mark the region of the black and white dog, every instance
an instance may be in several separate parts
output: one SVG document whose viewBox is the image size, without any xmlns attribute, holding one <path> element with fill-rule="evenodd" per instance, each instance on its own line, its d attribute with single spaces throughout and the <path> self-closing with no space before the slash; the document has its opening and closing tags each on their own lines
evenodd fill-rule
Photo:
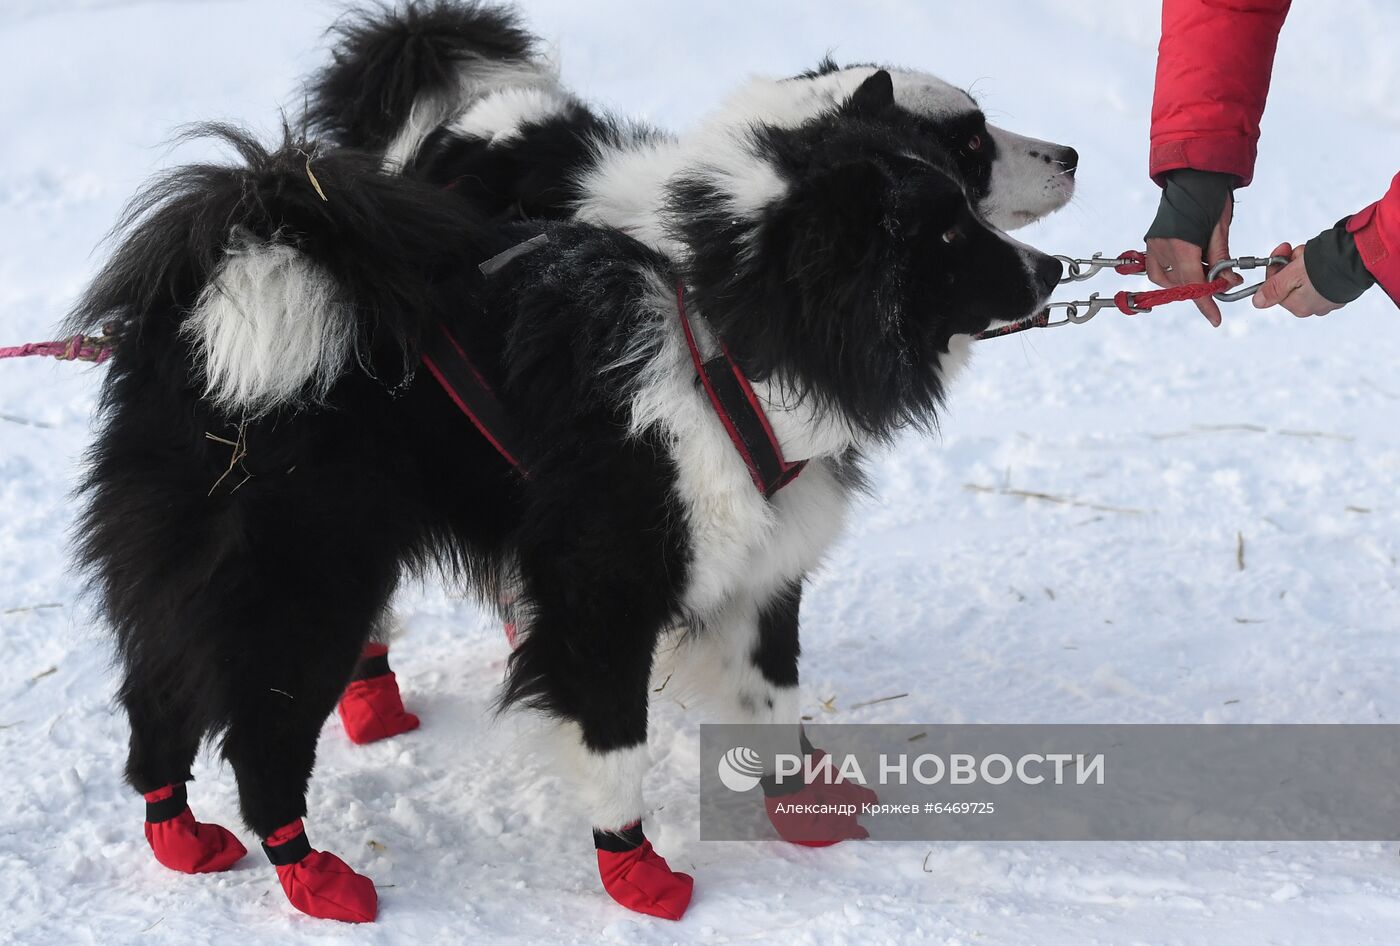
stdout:
<svg viewBox="0 0 1400 946">
<path fill-rule="evenodd" d="M 671 871 L 642 834 L 649 678 L 659 638 L 679 624 L 687 636 L 679 651 L 734 720 L 796 724 L 800 584 L 838 535 L 867 450 L 906 425 L 930 425 L 975 333 L 1037 311 L 1062 274 L 1055 260 L 1007 238 L 988 220 L 1014 225 L 1064 203 L 1070 175 L 1042 171 L 1036 188 L 1008 169 L 1073 161 L 1016 152 L 960 92 L 909 72 L 822 69 L 808 77 L 752 84 L 694 133 L 681 138 L 588 130 L 555 178 L 568 221 L 502 222 L 501 208 L 443 195 L 440 181 L 414 174 L 441 119 L 425 86 L 410 88 L 409 108 L 348 150 L 289 140 L 273 151 L 224 128 L 240 162 L 179 170 L 136 203 L 122 242 L 74 314 L 82 329 L 114 324 L 116 346 L 88 480 L 80 551 L 118 638 L 124 674 L 120 695 L 132 726 L 127 778 L 147 799 L 147 837 L 161 863 L 189 872 L 228 868 L 244 851 L 229 831 L 193 820 L 183 791 L 199 743 L 216 734 L 237 777 L 244 821 L 262 840 L 292 904 L 311 915 L 363 921 L 376 915 L 375 888 L 333 855 L 312 850 L 301 825 L 318 736 L 403 573 L 445 564 L 490 601 L 506 586 L 520 596 L 523 626 L 501 702 L 533 707 L 554 721 L 594 836 L 605 889 L 633 910 L 678 919 L 690 901 L 691 878 Z M 698 376 L 687 325 L 705 359 L 725 350 L 748 380 L 784 457 L 807 462 L 801 475 L 770 497 L 761 494 Z M 526 437 L 525 464 L 511 464 L 418 363 L 446 332 Z M 494 99 L 570 98 L 546 81 L 521 86 L 498 62 L 486 94 L 461 79 L 468 106 L 439 138 L 445 155 Z M 525 107 L 504 106 L 486 149 L 531 138 Z"/>
<path fill-rule="evenodd" d="M 386 167 L 451 191 L 497 221 L 573 219 L 622 230 L 670 256 L 678 250 L 668 235 L 669 182 L 690 157 L 674 136 L 640 123 L 597 112 L 560 85 L 556 69 L 511 8 L 452 0 L 434 0 L 347 15 L 336 26 L 332 61 L 307 83 L 309 105 L 303 122 L 327 141 L 384 155 Z M 925 72 L 891 69 L 896 101 L 915 132 L 946 149 L 981 215 L 997 229 L 1013 230 L 1062 207 L 1073 194 L 1078 155 L 1072 148 L 1021 136 L 990 125 L 965 92 Z M 877 70 L 870 66 L 839 67 L 828 58 L 812 71 L 790 80 L 751 83 L 729 104 L 724 120 L 738 124 L 745 114 L 762 124 L 795 124 L 837 104 Z M 751 204 L 763 201 L 766 181 L 753 178 Z"/>
</svg>

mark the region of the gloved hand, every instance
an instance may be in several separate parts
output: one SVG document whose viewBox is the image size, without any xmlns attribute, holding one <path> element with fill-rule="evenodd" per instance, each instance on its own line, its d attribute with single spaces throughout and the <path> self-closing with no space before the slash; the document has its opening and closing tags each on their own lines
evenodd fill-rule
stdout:
<svg viewBox="0 0 1400 946">
<path fill-rule="evenodd" d="M 1233 211 L 1233 190 L 1237 180 L 1232 175 L 1188 169 L 1180 169 L 1167 173 L 1157 216 L 1146 235 L 1147 275 L 1157 285 L 1165 288 L 1201 282 L 1216 263 L 1230 258 L 1229 233 Z M 1219 327 L 1222 321 L 1219 305 L 1212 297 L 1196 300 L 1196 305 L 1213 326 Z M 1226 276 L 1234 286 L 1243 281 L 1237 274 L 1227 272 Z"/>
</svg>

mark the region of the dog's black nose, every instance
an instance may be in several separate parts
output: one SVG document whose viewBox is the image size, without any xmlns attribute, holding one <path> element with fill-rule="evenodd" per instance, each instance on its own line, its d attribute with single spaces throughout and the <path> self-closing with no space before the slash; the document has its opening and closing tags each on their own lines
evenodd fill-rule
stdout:
<svg viewBox="0 0 1400 946">
<path fill-rule="evenodd" d="M 1051 256 L 1043 256 L 1036 264 L 1035 270 L 1038 281 L 1045 295 L 1048 296 L 1060 283 L 1064 274 L 1064 268 L 1060 261 Z"/>
<path fill-rule="evenodd" d="M 1062 173 L 1074 178 L 1079 162 L 1079 154 L 1074 148 L 1066 147 L 1053 159 L 1063 168 Z"/>
</svg>

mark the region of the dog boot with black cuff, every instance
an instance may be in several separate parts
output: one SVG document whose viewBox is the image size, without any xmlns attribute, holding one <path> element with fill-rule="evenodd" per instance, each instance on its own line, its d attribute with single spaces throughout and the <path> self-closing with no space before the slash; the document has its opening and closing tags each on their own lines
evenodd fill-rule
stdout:
<svg viewBox="0 0 1400 946">
<path fill-rule="evenodd" d="M 878 795 L 871 789 L 865 786 L 843 780 L 834 765 L 829 768 L 821 766 L 822 760 L 828 755 L 824 750 L 816 748 L 810 741 L 804 728 L 800 728 L 799 737 L 802 753 L 808 759 L 804 762 L 818 778 L 830 786 L 848 802 L 858 805 L 863 804 L 875 804 L 878 800 Z"/>
<path fill-rule="evenodd" d="M 187 802 L 186 786 L 182 783 L 164 787 L 143 795 L 146 805 L 145 836 L 158 862 L 170 869 L 190 874 L 220 872 L 230 868 L 248 852 L 235 835 L 219 825 L 197 822 Z"/>
<path fill-rule="evenodd" d="M 395 736 L 419 728 L 420 722 L 418 716 L 405 712 L 395 674 L 389 669 L 387 645 L 372 643 L 366 645 L 356 666 L 354 676 L 338 703 L 337 710 L 347 735 L 354 744 L 363 745 Z"/>
<path fill-rule="evenodd" d="M 377 893 L 371 879 L 357 873 L 334 854 L 313 850 L 306 837 L 303 822 L 299 819 L 271 833 L 263 842 L 264 851 L 275 868 L 287 899 L 297 910 L 312 917 L 355 923 L 373 922 L 377 915 Z"/>
<path fill-rule="evenodd" d="M 639 913 L 671 920 L 680 920 L 691 901 L 694 881 L 690 875 L 671 870 L 665 860 L 656 854 L 639 821 L 616 832 L 593 831 L 600 874 L 604 887 L 611 897 L 622 906 Z"/>
</svg>

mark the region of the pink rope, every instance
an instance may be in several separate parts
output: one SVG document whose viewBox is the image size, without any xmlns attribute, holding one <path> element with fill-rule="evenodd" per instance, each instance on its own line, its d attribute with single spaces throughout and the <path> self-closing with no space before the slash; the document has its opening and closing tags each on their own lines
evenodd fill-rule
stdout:
<svg viewBox="0 0 1400 946">
<path fill-rule="evenodd" d="M 10 347 L 0 347 L 0 360 L 27 357 L 50 357 L 63 361 L 86 361 L 98 364 L 105 362 L 113 352 L 109 342 L 106 338 L 75 335 L 69 340 L 32 343 Z"/>
</svg>

